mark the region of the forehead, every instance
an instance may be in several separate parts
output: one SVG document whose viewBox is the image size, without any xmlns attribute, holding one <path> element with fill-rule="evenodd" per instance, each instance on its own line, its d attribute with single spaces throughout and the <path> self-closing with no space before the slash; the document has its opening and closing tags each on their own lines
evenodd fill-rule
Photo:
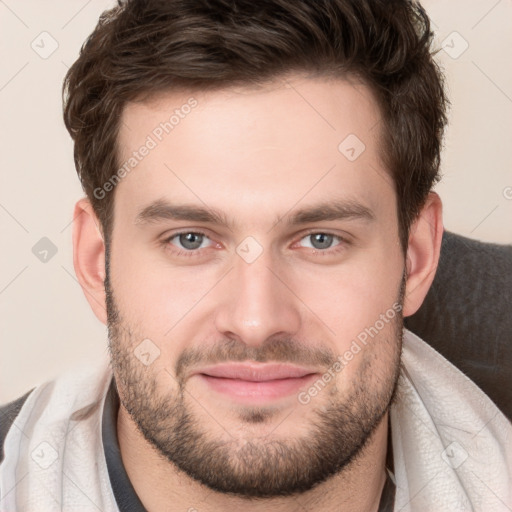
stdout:
<svg viewBox="0 0 512 512">
<path fill-rule="evenodd" d="M 335 143 L 344 135 L 352 133 L 367 141 L 380 131 L 369 134 L 380 120 L 380 110 L 370 89 L 359 81 L 329 78 L 307 78 L 292 75 L 258 87 L 232 87 L 208 92 L 198 91 L 162 92 L 145 101 L 128 102 L 123 110 L 119 136 L 120 149 L 130 149 L 139 142 L 141 134 L 153 134 L 154 138 L 159 139 L 159 126 L 167 136 L 172 131 L 175 139 L 189 136 L 192 130 L 197 138 L 202 137 L 205 144 L 211 139 L 211 131 L 215 129 L 215 135 L 231 136 L 226 142 L 243 142 L 244 135 L 250 135 L 250 140 L 244 140 L 255 146 L 262 142 L 290 143 L 302 136 L 314 143 L 322 140 Z M 171 125 L 167 131 L 164 126 L 170 121 Z M 172 145 L 173 140 L 167 140 L 163 143 Z M 187 117 L 191 118 L 185 123 Z"/>
<path fill-rule="evenodd" d="M 330 193 L 379 203 L 382 199 L 378 194 L 392 194 L 391 180 L 383 168 L 380 157 L 379 136 L 381 129 L 379 108 L 370 90 L 364 85 L 339 79 L 333 80 L 293 77 L 271 83 L 261 89 L 233 88 L 207 92 L 176 92 L 161 94 L 150 101 L 128 103 L 123 112 L 118 141 L 118 160 L 128 171 L 117 187 L 116 201 L 135 212 L 157 199 L 193 203 L 204 203 L 227 212 L 245 209 L 253 214 L 264 204 L 289 209 L 295 202 L 329 198 Z"/>
</svg>

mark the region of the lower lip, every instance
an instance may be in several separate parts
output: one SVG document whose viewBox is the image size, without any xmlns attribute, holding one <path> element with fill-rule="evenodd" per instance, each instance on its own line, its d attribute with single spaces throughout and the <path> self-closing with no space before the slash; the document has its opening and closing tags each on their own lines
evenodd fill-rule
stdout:
<svg viewBox="0 0 512 512">
<path fill-rule="evenodd" d="M 217 392 L 222 393 L 236 399 L 242 399 L 245 401 L 256 401 L 282 398 L 294 394 L 298 393 L 300 389 L 311 383 L 317 376 L 316 374 L 311 374 L 298 378 L 292 378 L 278 379 L 266 381 L 249 381 L 238 379 L 233 379 L 216 377 L 200 374 L 199 376 L 212 389 Z"/>
</svg>

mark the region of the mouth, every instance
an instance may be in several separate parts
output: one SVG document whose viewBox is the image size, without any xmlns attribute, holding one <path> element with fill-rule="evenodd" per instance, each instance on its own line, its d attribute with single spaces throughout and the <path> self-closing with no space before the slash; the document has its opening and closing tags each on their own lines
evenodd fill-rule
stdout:
<svg viewBox="0 0 512 512">
<path fill-rule="evenodd" d="M 306 386 L 319 376 L 319 372 L 309 368 L 286 364 L 244 362 L 246 363 L 229 363 L 203 368 L 195 374 L 210 390 L 239 401 L 248 402 L 266 402 L 290 396 L 298 393 L 300 389 Z"/>
</svg>

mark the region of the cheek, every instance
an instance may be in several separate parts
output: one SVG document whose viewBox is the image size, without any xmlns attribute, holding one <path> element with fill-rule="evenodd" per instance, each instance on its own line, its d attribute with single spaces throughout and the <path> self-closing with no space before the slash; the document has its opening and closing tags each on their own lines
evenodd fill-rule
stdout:
<svg viewBox="0 0 512 512">
<path fill-rule="evenodd" d="M 389 382 L 389 374 L 396 365 L 397 351 L 397 326 L 401 306 L 398 302 L 402 271 L 402 255 L 398 250 L 393 254 L 382 249 L 378 251 L 369 251 L 335 269 L 316 271 L 312 274 L 302 273 L 300 280 L 301 285 L 298 295 L 328 328 L 319 327 L 327 337 L 323 342 L 333 350 L 341 364 L 341 371 L 335 371 L 338 391 L 350 388 L 363 377 L 368 380 L 364 385 L 373 386 L 380 382 Z M 319 320 L 312 327 L 311 335 L 318 337 Z"/>
<path fill-rule="evenodd" d="M 296 276 L 297 294 L 328 328 L 335 341 L 338 353 L 360 333 L 372 326 L 388 313 L 387 319 L 393 318 L 396 312 L 401 278 L 402 265 L 399 253 L 385 257 L 374 257 L 369 251 L 368 255 L 360 255 L 337 267 L 318 268 L 310 272 L 303 272 Z"/>
<path fill-rule="evenodd" d="M 174 267 L 166 263 L 163 249 L 126 248 L 120 243 L 112 252 L 111 265 L 112 284 L 117 302 L 125 317 L 133 324 L 137 324 L 152 328 L 161 336 L 192 308 L 204 293 L 203 289 L 206 285 L 203 275 L 192 267 Z"/>
</svg>

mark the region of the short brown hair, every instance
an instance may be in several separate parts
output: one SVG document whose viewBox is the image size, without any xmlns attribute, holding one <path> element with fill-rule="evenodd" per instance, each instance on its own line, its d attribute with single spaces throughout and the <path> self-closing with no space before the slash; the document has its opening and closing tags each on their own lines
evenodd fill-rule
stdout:
<svg viewBox="0 0 512 512">
<path fill-rule="evenodd" d="M 381 109 L 382 158 L 395 183 L 400 239 L 404 253 L 407 248 L 410 225 L 418 215 L 432 187 L 439 179 L 440 152 L 448 102 L 443 89 L 443 76 L 432 56 L 432 34 L 428 17 L 418 2 L 404 0 L 118 0 L 118 5 L 102 14 L 95 29 L 81 48 L 79 57 L 66 74 L 63 86 L 64 122 L 74 141 L 74 161 L 83 187 L 100 221 L 107 240 L 111 231 L 114 193 L 100 200 L 94 192 L 114 175 L 119 166 L 117 144 L 121 114 L 126 102 L 172 90 L 212 90 L 235 86 L 258 86 L 291 72 L 305 72 L 327 77 L 358 77 L 373 91 Z"/>
</svg>

